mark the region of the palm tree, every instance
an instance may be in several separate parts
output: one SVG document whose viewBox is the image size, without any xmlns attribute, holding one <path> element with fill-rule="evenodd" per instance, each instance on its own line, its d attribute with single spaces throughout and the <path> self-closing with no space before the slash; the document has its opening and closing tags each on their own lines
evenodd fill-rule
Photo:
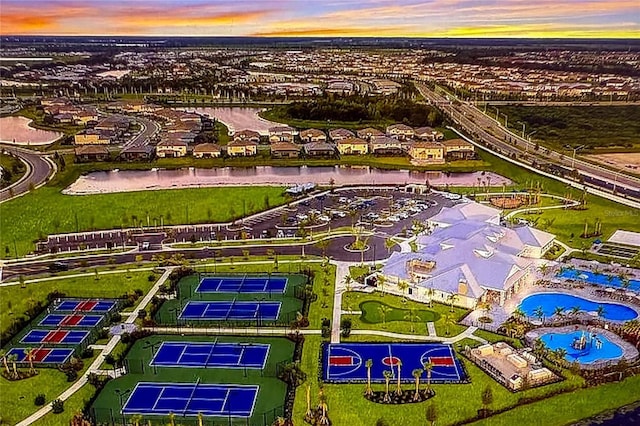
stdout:
<svg viewBox="0 0 640 426">
<path fill-rule="evenodd" d="M 18 354 L 12 354 L 7 357 L 10 362 L 12 363 L 13 375 L 14 378 L 18 378 L 17 365 L 16 367 L 17 355 Z"/>
<path fill-rule="evenodd" d="M 416 315 L 413 309 L 409 309 L 409 311 L 405 313 L 404 318 L 406 320 L 410 322 L 410 332 L 413 333 L 415 332 L 414 321 L 414 320 L 418 320 L 419 321 L 421 319 L 420 316 Z"/>
<path fill-rule="evenodd" d="M 522 320 L 526 318 L 526 314 L 520 305 L 518 305 L 514 311 L 512 313 L 513 316 L 518 319 Z"/>
<path fill-rule="evenodd" d="M 29 363 L 30 368 L 29 371 L 31 374 L 35 374 L 35 370 L 33 365 L 33 361 L 35 357 L 35 350 L 36 349 L 33 348 L 29 349 L 25 349 L 24 352 L 25 356 L 25 360 Z"/>
<path fill-rule="evenodd" d="M 171 411 L 168 415 L 169 419 L 169 422 L 171 426 L 175 426 L 175 414 L 172 412 Z"/>
<path fill-rule="evenodd" d="M 367 359 L 365 363 L 365 367 L 367 368 L 367 384 L 365 392 L 365 395 L 370 395 L 372 394 L 371 381 L 371 369 L 373 365 L 373 363 L 372 359 Z"/>
<path fill-rule="evenodd" d="M 581 311 L 581 307 L 577 305 L 571 308 L 570 312 L 572 316 L 577 316 L 580 311 Z"/>
<path fill-rule="evenodd" d="M 431 378 L 432 372 L 434 365 L 432 362 L 428 361 L 423 364 L 423 369 L 426 373 L 427 377 L 427 392 L 430 393 L 431 391 L 430 384 L 431 386 Z"/>
<path fill-rule="evenodd" d="M 435 292 L 434 288 L 430 287 L 429 287 L 427 291 L 427 294 L 429 298 L 429 307 L 432 308 L 432 304 L 434 296 L 435 296 Z"/>
<path fill-rule="evenodd" d="M 596 310 L 597 316 L 602 320 L 606 311 L 603 305 L 598 305 L 597 309 Z"/>
<path fill-rule="evenodd" d="M 139 426 L 141 421 L 143 419 L 141 415 L 137 414 L 133 416 L 132 416 L 130 420 L 134 425 L 135 426 Z"/>
<path fill-rule="evenodd" d="M 455 302 L 458 298 L 458 295 L 453 293 L 446 297 L 450 304 L 450 312 L 454 312 L 453 306 Z"/>
<path fill-rule="evenodd" d="M 388 252 L 389 255 L 391 251 L 391 250 L 396 244 L 396 242 L 391 238 L 386 238 L 384 243 L 386 248 Z"/>
<path fill-rule="evenodd" d="M 383 275 L 378 275 L 377 280 L 378 285 L 379 283 L 380 289 L 380 296 L 383 297 L 384 295 L 384 287 L 386 283 L 386 277 Z"/>
<path fill-rule="evenodd" d="M 405 291 L 409 288 L 409 286 L 408 282 L 404 280 L 400 280 L 398 283 L 398 287 L 402 292 L 403 297 L 402 298 L 402 302 L 405 303 L 407 302 Z"/>
<path fill-rule="evenodd" d="M 387 305 L 382 304 L 382 305 L 379 306 L 378 309 L 379 312 L 382 317 L 383 326 L 387 325 L 386 324 L 386 317 L 387 313 L 392 309 Z"/>
<path fill-rule="evenodd" d="M 415 369 L 411 372 L 416 381 L 416 386 L 414 396 L 414 401 L 418 401 L 419 399 L 419 386 L 420 376 L 422 375 L 423 371 L 422 369 Z"/>
<path fill-rule="evenodd" d="M 554 352 L 554 356 L 555 356 L 558 363 L 558 364 L 562 364 L 566 361 L 565 359 L 565 355 L 566 357 L 567 353 L 566 349 L 562 348 L 557 348 Z"/>
<path fill-rule="evenodd" d="M 444 317 L 446 329 L 446 335 L 448 336 L 450 333 L 450 326 L 454 324 L 455 322 L 454 316 L 449 313 L 446 313 Z"/>
<path fill-rule="evenodd" d="M 545 343 L 540 339 L 539 338 L 534 341 L 533 349 L 533 353 L 539 358 L 543 357 L 547 352 L 548 350 Z"/>
<path fill-rule="evenodd" d="M 631 283 L 631 282 L 625 275 L 621 280 L 621 287 L 626 290 L 630 287 Z"/>
<path fill-rule="evenodd" d="M 382 399 L 386 402 L 390 402 L 389 389 L 390 381 L 393 375 L 392 371 L 388 370 L 384 370 L 386 371 L 383 371 L 383 377 L 384 375 L 386 389 L 384 399 Z"/>
<path fill-rule="evenodd" d="M 555 307 L 553 316 L 557 316 L 558 318 L 562 318 L 564 315 L 565 308 L 560 306 L 556 306 L 558 307 Z"/>
<path fill-rule="evenodd" d="M 345 290 L 346 292 L 350 292 L 351 290 L 351 286 L 353 279 L 351 276 L 352 275 L 346 275 L 344 278 L 343 282 L 345 286 Z"/>
<path fill-rule="evenodd" d="M 396 362 L 397 370 L 397 380 L 396 393 L 399 397 L 402 393 L 401 386 L 401 373 L 402 361 L 398 358 Z"/>
<path fill-rule="evenodd" d="M 534 311 L 534 316 L 535 316 L 540 320 L 538 321 L 542 321 L 544 317 L 544 311 L 542 307 L 543 306 L 538 306 Z"/>
<path fill-rule="evenodd" d="M 547 263 L 543 263 L 538 267 L 538 271 L 542 274 L 543 277 L 546 276 L 549 270 L 549 266 Z"/>
<path fill-rule="evenodd" d="M 8 363 L 8 356 L 6 351 L 4 350 L 0 350 L 0 358 L 2 358 L 3 364 L 5 368 L 7 375 L 10 375 L 10 371 Z"/>
</svg>

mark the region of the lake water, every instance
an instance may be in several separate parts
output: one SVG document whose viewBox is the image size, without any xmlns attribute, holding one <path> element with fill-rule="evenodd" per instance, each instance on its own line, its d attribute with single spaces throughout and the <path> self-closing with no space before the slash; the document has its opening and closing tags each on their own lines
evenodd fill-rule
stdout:
<svg viewBox="0 0 640 426">
<path fill-rule="evenodd" d="M 257 115 L 265 108 L 235 107 L 204 107 L 200 108 L 184 108 L 185 111 L 194 112 L 201 114 L 206 114 L 216 119 L 226 125 L 232 134 L 236 131 L 248 129 L 256 131 L 264 136 L 268 135 L 268 128 L 276 126 L 281 126 L 282 124 L 266 120 Z"/>
<path fill-rule="evenodd" d="M 159 189 L 210 187 L 218 186 L 271 185 L 286 186 L 311 182 L 327 186 L 332 178 L 336 186 L 347 185 L 364 185 L 375 184 L 402 185 L 410 183 L 424 183 L 428 179 L 431 185 L 442 186 L 473 186 L 482 172 L 444 174 L 436 171 L 422 172 L 403 170 L 386 170 L 368 167 L 349 167 L 333 166 L 311 167 L 282 167 L 260 166 L 262 167 L 238 168 L 229 167 L 206 169 L 193 168 L 172 170 L 126 171 L 112 171 L 92 172 L 79 178 L 63 192 L 70 194 L 90 194 L 135 191 Z M 498 187 L 512 184 L 510 180 L 494 173 L 486 173 L 484 177 L 491 176 L 491 183 Z"/>
<path fill-rule="evenodd" d="M 9 116 L 0 118 L 0 142 L 19 145 L 46 145 L 52 143 L 62 136 L 62 133 L 37 129 L 29 126 L 32 120 L 21 116 Z"/>
</svg>

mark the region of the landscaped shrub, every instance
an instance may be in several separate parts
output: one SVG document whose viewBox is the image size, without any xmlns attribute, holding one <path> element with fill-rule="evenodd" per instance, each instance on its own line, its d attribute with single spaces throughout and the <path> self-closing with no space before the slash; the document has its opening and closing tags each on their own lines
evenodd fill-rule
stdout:
<svg viewBox="0 0 640 426">
<path fill-rule="evenodd" d="M 57 399 L 52 402 L 52 412 L 56 414 L 62 413 L 64 410 L 64 403 L 62 400 L 58 399 Z"/>
<path fill-rule="evenodd" d="M 44 394 L 39 394 L 35 397 L 34 404 L 37 406 L 43 406 L 45 403 L 46 402 Z"/>
<path fill-rule="evenodd" d="M 80 357 L 83 359 L 87 359 L 93 357 L 94 353 L 94 350 L 91 348 L 87 347 L 81 352 Z"/>
</svg>

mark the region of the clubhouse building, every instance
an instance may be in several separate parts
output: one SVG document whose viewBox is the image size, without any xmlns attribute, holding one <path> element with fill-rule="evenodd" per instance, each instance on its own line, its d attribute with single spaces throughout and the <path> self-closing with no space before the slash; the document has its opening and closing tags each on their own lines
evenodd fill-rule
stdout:
<svg viewBox="0 0 640 426">
<path fill-rule="evenodd" d="M 502 305 L 523 287 L 535 280 L 535 259 L 540 259 L 555 241 L 555 235 L 526 226 L 509 228 L 500 225 L 500 211 L 478 203 L 462 203 L 450 208 L 445 208 L 428 221 L 430 234 L 418 236 L 416 252 L 394 252 L 379 273 L 387 284 L 397 284 L 403 281 L 409 285 L 407 292 L 412 299 L 427 302 L 432 298 L 436 301 L 453 304 L 467 308 L 475 308 L 480 301 Z"/>
</svg>

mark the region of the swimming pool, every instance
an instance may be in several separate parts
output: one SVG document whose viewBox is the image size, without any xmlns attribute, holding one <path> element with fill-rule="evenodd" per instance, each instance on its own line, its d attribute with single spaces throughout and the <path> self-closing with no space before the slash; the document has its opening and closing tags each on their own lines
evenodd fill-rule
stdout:
<svg viewBox="0 0 640 426">
<path fill-rule="evenodd" d="M 589 364 L 598 361 L 603 361 L 622 358 L 623 350 L 621 347 L 607 339 L 604 335 L 596 333 L 591 334 L 585 331 L 579 330 L 577 331 L 561 333 L 549 333 L 541 335 L 541 339 L 549 349 L 554 350 L 560 348 L 565 349 L 567 353 L 564 358 L 569 362 L 577 361 L 582 364 Z M 584 338 L 584 349 L 577 349 L 572 346 L 573 340 Z"/>
<path fill-rule="evenodd" d="M 637 312 L 631 308 L 620 304 L 614 303 L 594 302 L 581 297 L 563 293 L 538 293 L 525 297 L 521 302 L 520 307 L 528 317 L 536 317 L 535 312 L 538 307 L 542 307 L 545 317 L 551 317 L 554 313 L 556 307 L 563 307 L 565 311 L 569 311 L 574 307 L 579 307 L 582 312 L 597 312 L 599 305 L 604 308 L 603 318 L 616 321 L 626 321 L 634 319 L 638 317 Z"/>
<path fill-rule="evenodd" d="M 622 287 L 622 280 L 617 276 L 610 277 L 609 275 L 601 273 L 596 273 L 587 270 L 567 269 L 559 273 L 556 277 L 583 281 L 592 284 L 614 287 Z M 629 282 L 630 284 L 628 288 L 632 290 L 640 291 L 640 281 L 631 279 Z"/>
</svg>

